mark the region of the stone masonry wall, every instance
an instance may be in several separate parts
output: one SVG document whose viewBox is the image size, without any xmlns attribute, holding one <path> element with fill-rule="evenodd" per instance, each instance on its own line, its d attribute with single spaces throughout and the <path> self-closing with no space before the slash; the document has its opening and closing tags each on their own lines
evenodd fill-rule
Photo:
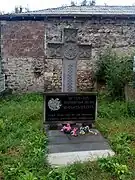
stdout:
<svg viewBox="0 0 135 180">
<path fill-rule="evenodd" d="M 2 40 L 2 44 L 1 46 L 2 52 L 2 60 L 3 70 L 6 76 L 6 86 L 14 91 L 43 91 L 44 87 L 44 33 L 44 22 L 25 21 L 23 22 L 2 22 L 2 28 L 1 26 L 2 32 L 1 36 Z"/>
<path fill-rule="evenodd" d="M 1 38 L 2 38 L 2 60 L 3 70 L 6 75 L 6 83 L 7 87 L 15 91 L 36 91 L 53 90 L 57 91 L 61 90 L 62 60 L 50 59 L 45 59 L 45 49 L 47 41 L 61 41 L 61 32 L 64 27 L 71 27 L 78 28 L 78 43 L 85 43 L 91 44 L 91 58 L 87 60 L 78 60 L 77 85 L 78 89 L 85 91 L 90 90 L 94 85 L 93 74 L 95 70 L 95 63 L 98 58 L 98 55 L 100 51 L 109 46 L 113 48 L 117 53 L 124 54 L 129 54 L 134 53 L 135 41 L 135 21 L 127 20 L 112 20 L 110 19 L 106 20 L 102 20 L 52 20 L 45 22 L 30 21 L 14 22 L 3 22 Z"/>
</svg>

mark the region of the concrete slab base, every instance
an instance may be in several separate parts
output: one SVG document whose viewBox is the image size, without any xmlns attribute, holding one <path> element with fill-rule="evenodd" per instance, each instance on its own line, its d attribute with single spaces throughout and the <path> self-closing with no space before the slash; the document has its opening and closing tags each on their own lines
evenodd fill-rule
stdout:
<svg viewBox="0 0 135 180">
<path fill-rule="evenodd" d="M 90 134 L 82 136 L 75 137 L 69 136 L 64 134 L 58 130 L 50 130 L 48 133 L 48 138 L 49 142 L 48 149 L 49 152 L 48 157 L 48 162 L 53 166 L 61 166 L 75 163 L 76 162 L 95 161 L 100 158 L 111 156 L 114 156 L 115 153 L 112 151 L 107 141 L 101 134 L 98 130 L 94 129 L 92 130 L 98 134 L 96 135 Z"/>
<path fill-rule="evenodd" d="M 72 164 L 76 162 L 80 162 L 95 161 L 99 159 L 100 158 L 105 158 L 110 156 L 114 156 L 116 154 L 111 150 L 96 150 L 92 151 L 80 151 L 74 152 L 58 153 L 53 153 L 48 155 L 48 161 L 51 165 L 56 167 L 58 166 L 62 166 Z"/>
</svg>

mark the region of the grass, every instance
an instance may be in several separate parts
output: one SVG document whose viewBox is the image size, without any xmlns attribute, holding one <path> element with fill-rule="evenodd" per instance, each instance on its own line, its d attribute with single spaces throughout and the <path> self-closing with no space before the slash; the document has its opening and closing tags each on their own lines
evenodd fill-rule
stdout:
<svg viewBox="0 0 135 180">
<path fill-rule="evenodd" d="M 46 154 L 47 146 L 45 134 L 42 131 L 41 125 L 42 123 L 42 96 L 35 94 L 23 94 L 25 95 L 11 96 L 0 99 L 0 169 L 0 179 L 11 180 L 80 180 L 115 180 L 119 179 L 134 180 L 135 178 L 135 118 L 127 106 L 127 104 L 123 102 L 114 102 L 110 103 L 104 100 L 99 100 L 98 116 L 98 120 L 96 124 L 97 128 L 108 138 L 112 147 L 116 152 L 116 156 L 112 158 L 104 159 L 91 163 L 92 162 L 82 163 L 77 163 L 73 165 L 57 169 L 52 169 L 46 160 Z"/>
</svg>

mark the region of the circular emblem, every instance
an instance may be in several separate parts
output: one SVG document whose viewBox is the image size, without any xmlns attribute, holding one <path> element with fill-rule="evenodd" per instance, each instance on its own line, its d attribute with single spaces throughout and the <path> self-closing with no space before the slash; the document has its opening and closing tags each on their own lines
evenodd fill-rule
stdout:
<svg viewBox="0 0 135 180">
<path fill-rule="evenodd" d="M 53 98 L 48 101 L 48 105 L 49 109 L 53 110 L 51 111 L 55 111 L 59 110 L 62 105 L 59 99 L 58 98 L 54 99 Z"/>
<path fill-rule="evenodd" d="M 71 60 L 76 58 L 78 53 L 76 44 L 69 43 L 68 45 L 65 45 L 64 50 L 64 57 L 70 60 Z"/>
</svg>

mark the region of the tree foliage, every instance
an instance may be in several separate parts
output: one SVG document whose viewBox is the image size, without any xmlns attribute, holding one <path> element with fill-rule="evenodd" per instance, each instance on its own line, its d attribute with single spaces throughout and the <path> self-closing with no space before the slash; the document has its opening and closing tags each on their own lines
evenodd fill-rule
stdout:
<svg viewBox="0 0 135 180">
<path fill-rule="evenodd" d="M 96 4 L 96 0 L 92 0 L 88 1 L 89 0 L 84 0 L 79 4 L 82 6 L 95 6 Z M 77 6 L 77 5 L 74 1 L 74 0 L 71 1 L 71 6 Z"/>
<path fill-rule="evenodd" d="M 76 6 L 76 5 L 74 1 L 71 1 L 71 6 Z"/>
<path fill-rule="evenodd" d="M 81 6 L 95 6 L 96 2 L 95 0 L 89 0 L 91 1 L 84 0 L 81 2 Z"/>
<path fill-rule="evenodd" d="M 89 3 L 90 6 L 95 6 L 96 5 L 96 1 L 95 0 L 91 0 Z"/>
<path fill-rule="evenodd" d="M 87 0 L 83 0 L 81 3 L 81 6 L 86 6 L 87 4 Z"/>
<path fill-rule="evenodd" d="M 29 12 L 29 8 L 28 7 L 16 6 L 15 7 L 14 12 L 18 14 L 19 13 L 25 12 Z"/>
</svg>

